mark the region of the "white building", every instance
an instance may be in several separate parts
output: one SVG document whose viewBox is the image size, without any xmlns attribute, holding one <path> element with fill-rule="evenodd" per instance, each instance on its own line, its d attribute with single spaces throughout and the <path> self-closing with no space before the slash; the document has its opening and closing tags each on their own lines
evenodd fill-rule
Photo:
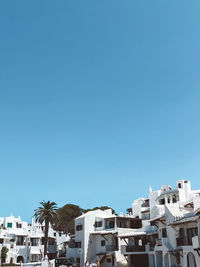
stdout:
<svg viewBox="0 0 200 267">
<path fill-rule="evenodd" d="M 111 210 L 100 211 L 102 210 L 91 211 L 78 217 L 75 221 L 75 235 L 71 237 L 71 241 L 67 250 L 67 257 L 72 257 L 76 265 L 81 267 L 89 263 L 97 263 L 104 267 L 120 266 L 135 267 L 196 267 L 200 266 L 200 190 L 192 190 L 190 182 L 186 180 L 178 180 L 174 189 L 170 185 L 162 186 L 160 190 L 154 191 L 150 188 L 148 198 L 141 198 L 133 202 L 132 207 L 132 215 L 122 216 L 113 215 Z"/>
<path fill-rule="evenodd" d="M 133 215 L 142 219 L 144 224 L 146 221 L 146 230 L 145 228 L 137 234 L 127 233 L 126 236 L 121 235 L 120 238 L 126 241 L 127 245 L 122 247 L 122 254 L 128 258 L 128 266 L 132 266 L 137 267 L 141 266 L 145 267 L 176 267 L 174 266 L 187 267 L 200 266 L 200 219 L 198 214 L 200 213 L 200 190 L 192 190 L 190 182 L 186 180 L 179 180 L 176 184 L 176 188 L 172 189 L 169 185 L 161 187 L 161 190 L 155 191 L 150 190 L 148 199 L 141 199 L 134 201 L 132 206 L 133 210 Z M 146 203 L 149 203 L 149 207 Z"/>
<path fill-rule="evenodd" d="M 12 215 L 8 217 L 0 217 L 0 253 L 3 246 L 7 247 L 8 251 L 6 260 L 6 264 L 7 263 L 32 262 L 41 261 L 44 250 L 44 226 L 39 224 L 32 220 L 32 224 L 28 224 L 26 221 L 22 221 L 20 217 L 16 218 Z M 48 248 L 48 256 L 50 259 L 56 256 L 60 249 L 62 249 L 62 244 L 70 238 L 63 233 L 59 233 L 55 231 L 50 227 L 49 231 Z"/>
<path fill-rule="evenodd" d="M 118 235 L 121 234 L 132 231 L 133 232 L 137 229 L 142 227 L 142 221 L 138 218 L 134 218 L 129 215 L 125 216 L 119 216 L 112 214 L 112 210 L 110 209 L 104 211 L 100 210 L 91 211 L 84 214 L 79 217 L 75 219 L 75 234 L 72 239 L 67 250 L 67 258 L 73 258 L 75 263 L 79 266 L 83 266 L 87 263 L 85 262 L 92 263 L 100 262 L 101 266 L 127 266 L 127 259 L 122 254 L 120 249 L 123 244 L 125 244 L 124 241 L 118 238 Z"/>
</svg>

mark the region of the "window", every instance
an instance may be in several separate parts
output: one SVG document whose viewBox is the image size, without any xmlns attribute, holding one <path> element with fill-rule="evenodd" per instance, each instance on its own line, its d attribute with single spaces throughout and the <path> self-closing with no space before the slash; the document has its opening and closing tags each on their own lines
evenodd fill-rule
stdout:
<svg viewBox="0 0 200 267">
<path fill-rule="evenodd" d="M 102 227 L 102 221 L 97 221 L 96 223 L 95 221 L 95 226 L 96 228 L 101 227 Z"/>
<path fill-rule="evenodd" d="M 0 244 L 3 244 L 4 239 L 0 239 Z"/>
<path fill-rule="evenodd" d="M 162 231 L 162 236 L 163 238 L 167 237 L 167 233 L 166 228 L 163 228 Z"/>
<path fill-rule="evenodd" d="M 178 188 L 181 188 L 181 183 L 178 183 Z"/>
<path fill-rule="evenodd" d="M 17 222 L 16 225 L 17 228 L 22 228 L 22 224 Z"/>
<path fill-rule="evenodd" d="M 56 237 L 56 232 L 54 232 L 54 237 Z"/>
<path fill-rule="evenodd" d="M 177 200 L 176 195 L 173 195 L 172 197 L 172 201 L 173 203 L 177 203 Z"/>
<path fill-rule="evenodd" d="M 115 222 L 113 221 L 106 221 L 106 229 L 111 229 L 115 227 Z"/>
<path fill-rule="evenodd" d="M 56 241 L 56 239 L 54 238 L 48 238 L 48 245 L 54 245 Z"/>
<path fill-rule="evenodd" d="M 107 261 L 107 263 L 111 263 L 111 258 L 108 258 Z"/>
<path fill-rule="evenodd" d="M 17 246 L 21 246 L 24 245 L 24 236 L 17 236 L 17 240 L 16 244 Z"/>
<path fill-rule="evenodd" d="M 31 257 L 31 262 L 37 262 L 38 260 L 38 255 L 36 254 L 32 254 Z"/>
<path fill-rule="evenodd" d="M 165 203 L 165 199 L 161 199 L 159 203 L 160 205 L 164 205 Z"/>
<path fill-rule="evenodd" d="M 76 231 L 81 231 L 82 229 L 82 225 L 77 225 L 76 227 Z"/>
<path fill-rule="evenodd" d="M 77 264 L 80 264 L 80 257 L 77 257 L 76 262 L 77 260 Z"/>
<path fill-rule="evenodd" d="M 12 228 L 12 223 L 7 223 L 7 228 Z"/>
<path fill-rule="evenodd" d="M 60 231 L 59 234 L 60 238 L 62 235 L 62 233 Z"/>
<path fill-rule="evenodd" d="M 119 228 L 126 228 L 125 222 L 123 221 L 119 221 Z"/>
<path fill-rule="evenodd" d="M 31 246 L 38 246 L 39 244 L 39 238 L 32 238 L 30 239 L 31 243 Z"/>
<path fill-rule="evenodd" d="M 101 240 L 101 246 L 105 246 L 105 240 Z"/>
<path fill-rule="evenodd" d="M 81 248 L 81 242 L 75 242 L 75 248 Z"/>
</svg>

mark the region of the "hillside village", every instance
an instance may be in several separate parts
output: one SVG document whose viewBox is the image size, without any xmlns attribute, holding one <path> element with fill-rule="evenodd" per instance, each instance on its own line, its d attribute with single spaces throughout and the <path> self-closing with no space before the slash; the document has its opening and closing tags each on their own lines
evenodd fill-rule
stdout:
<svg viewBox="0 0 200 267">
<path fill-rule="evenodd" d="M 73 262 L 73 266 L 81 267 L 85 266 L 120 267 L 171 267 L 187 267 L 200 266 L 200 190 L 192 190 L 190 181 L 184 180 L 177 180 L 175 189 L 168 185 L 162 187 L 154 192 L 150 186 L 148 197 L 135 200 L 132 204 L 132 212 L 125 214 L 121 213 L 118 215 L 114 213 L 112 209 L 100 210 L 102 209 L 92 210 L 82 214 L 75 219 L 75 234 L 67 234 L 63 232 L 55 231 L 50 225 L 48 236 L 48 246 L 47 251 L 48 259 L 54 259 L 63 256 L 69 259 Z M 33 219 L 31 224 L 22 221 L 20 217 L 16 218 L 12 214 L 10 217 L 0 218 L 0 252 L 4 246 L 8 249 L 5 261 L 6 264 L 15 264 L 33 262 L 40 262 L 43 260 L 44 246 L 44 224 L 40 224 Z"/>
</svg>

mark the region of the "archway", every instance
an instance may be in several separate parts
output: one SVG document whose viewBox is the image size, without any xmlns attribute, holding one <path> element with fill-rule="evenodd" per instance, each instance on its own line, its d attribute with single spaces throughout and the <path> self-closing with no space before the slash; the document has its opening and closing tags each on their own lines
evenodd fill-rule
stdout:
<svg viewBox="0 0 200 267">
<path fill-rule="evenodd" d="M 194 255 L 192 252 L 189 252 L 187 255 L 187 266 L 190 267 L 197 267 Z"/>
<path fill-rule="evenodd" d="M 17 263 L 21 263 L 20 262 L 24 263 L 24 260 L 23 255 L 22 257 L 21 255 L 17 257 Z"/>
</svg>

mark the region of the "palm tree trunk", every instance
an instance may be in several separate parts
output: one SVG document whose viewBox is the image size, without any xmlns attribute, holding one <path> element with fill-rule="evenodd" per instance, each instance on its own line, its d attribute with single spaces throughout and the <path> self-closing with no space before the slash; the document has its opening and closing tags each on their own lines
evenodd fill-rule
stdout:
<svg viewBox="0 0 200 267">
<path fill-rule="evenodd" d="M 47 254 L 47 250 L 48 242 L 48 237 L 49 225 L 49 221 L 47 220 L 45 220 L 45 228 L 44 243 L 44 258 Z"/>
</svg>

